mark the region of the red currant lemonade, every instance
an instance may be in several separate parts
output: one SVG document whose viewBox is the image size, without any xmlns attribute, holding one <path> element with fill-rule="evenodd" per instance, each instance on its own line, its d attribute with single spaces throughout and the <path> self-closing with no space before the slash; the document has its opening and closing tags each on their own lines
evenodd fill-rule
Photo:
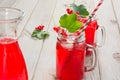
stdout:
<svg viewBox="0 0 120 80">
<path fill-rule="evenodd" d="M 91 45 L 96 46 L 95 43 L 95 36 L 98 25 L 96 20 L 94 20 L 90 22 L 85 30 L 86 43 Z M 92 52 L 88 51 L 87 50 L 86 55 L 91 55 L 91 53 Z"/>
<path fill-rule="evenodd" d="M 98 26 L 97 22 L 98 21 L 94 20 L 90 22 L 85 30 L 86 38 L 86 43 L 89 44 L 94 45 L 94 44 L 95 40 L 94 42 L 95 38 L 95 33 Z"/>
<path fill-rule="evenodd" d="M 25 63 L 22 53 L 19 47 L 18 42 L 16 39 L 10 38 L 3 38 L 1 39 L 0 40 L 0 80 L 28 80 L 28 77 Z"/>
<path fill-rule="evenodd" d="M 85 30 L 85 33 L 86 37 L 85 35 L 86 39 L 86 43 L 89 44 L 94 45 L 95 34 L 96 30 L 98 27 L 97 21 L 95 20 L 91 20 L 89 24 L 88 25 Z M 88 19 L 86 18 L 78 18 L 78 21 L 85 23 L 86 23 Z"/>
<path fill-rule="evenodd" d="M 85 53 L 86 45 L 85 47 L 85 42 L 79 43 L 64 43 L 64 42 L 62 43 L 61 41 L 57 41 L 56 48 L 57 48 L 57 52 L 56 57 L 57 57 L 56 66 L 56 73 L 58 80 L 83 80 L 84 72 L 84 65 Z"/>
</svg>

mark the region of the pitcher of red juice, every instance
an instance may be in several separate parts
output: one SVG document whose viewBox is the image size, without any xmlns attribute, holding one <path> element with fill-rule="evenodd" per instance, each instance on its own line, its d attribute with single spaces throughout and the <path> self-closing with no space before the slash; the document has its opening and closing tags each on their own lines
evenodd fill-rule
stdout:
<svg viewBox="0 0 120 80">
<path fill-rule="evenodd" d="M 28 80 L 28 75 L 25 61 L 18 43 L 18 36 L 19 36 L 17 27 L 19 22 L 20 22 L 23 16 L 23 12 L 20 10 L 15 8 L 11 8 L 5 7 L 4 8 L 0 8 L 0 80 Z"/>
<path fill-rule="evenodd" d="M 69 35 L 66 37 L 60 34 L 59 34 L 57 38 L 56 49 L 56 72 L 57 80 L 83 80 L 84 76 L 84 72 L 86 71 L 90 71 L 95 68 L 96 60 L 97 56 L 96 58 L 96 52 L 93 46 L 91 45 L 87 45 L 85 39 L 85 33 L 83 32 L 79 35 Z M 85 67 L 86 51 L 88 51 L 88 50 L 92 52 L 93 54 L 93 64 L 88 68 L 86 65 Z"/>
</svg>

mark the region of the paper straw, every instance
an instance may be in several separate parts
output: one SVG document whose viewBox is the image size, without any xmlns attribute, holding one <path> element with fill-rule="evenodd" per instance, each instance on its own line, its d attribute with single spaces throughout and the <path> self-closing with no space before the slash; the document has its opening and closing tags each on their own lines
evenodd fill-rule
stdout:
<svg viewBox="0 0 120 80">
<path fill-rule="evenodd" d="M 86 23 L 83 24 L 83 28 L 78 31 L 78 33 L 80 33 L 84 31 L 90 22 L 91 20 L 94 16 L 98 10 L 99 8 L 102 4 L 104 0 L 100 0 L 97 5 L 95 9 L 93 10 L 88 19 L 86 22 Z M 59 33 L 61 30 L 60 28 Z"/>
<path fill-rule="evenodd" d="M 82 26 L 84 26 L 83 29 L 82 29 L 78 32 L 83 32 L 86 28 L 89 23 L 96 13 L 103 2 L 105 0 L 100 0 L 98 4 L 89 17 L 89 18 L 85 24 Z"/>
</svg>

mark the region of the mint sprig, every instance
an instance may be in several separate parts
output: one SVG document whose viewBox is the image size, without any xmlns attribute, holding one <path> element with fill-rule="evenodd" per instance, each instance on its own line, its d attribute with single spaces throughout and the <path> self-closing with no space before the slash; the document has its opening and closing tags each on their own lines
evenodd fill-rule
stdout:
<svg viewBox="0 0 120 80">
<path fill-rule="evenodd" d="M 77 5 L 73 3 L 73 4 L 70 5 L 70 7 L 72 7 L 75 13 L 77 10 L 79 12 L 81 16 L 85 17 L 89 15 L 89 13 L 86 7 L 82 4 L 78 6 Z"/>
<path fill-rule="evenodd" d="M 74 14 L 67 14 L 69 15 L 65 14 L 62 16 L 60 18 L 59 22 L 61 27 L 65 28 L 69 31 L 68 32 L 72 33 L 77 31 L 78 30 L 82 27 L 82 22 L 79 22 L 77 19 L 77 15 L 73 13 Z"/>
</svg>

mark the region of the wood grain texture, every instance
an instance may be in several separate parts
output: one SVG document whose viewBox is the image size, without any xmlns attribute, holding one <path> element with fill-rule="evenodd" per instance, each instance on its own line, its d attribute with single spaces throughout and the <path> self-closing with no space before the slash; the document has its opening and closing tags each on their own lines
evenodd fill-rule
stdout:
<svg viewBox="0 0 120 80">
<path fill-rule="evenodd" d="M 16 3 L 16 1 L 19 1 L 17 0 L 0 0 L 0 7 L 10 7 Z"/>
<path fill-rule="evenodd" d="M 59 25 L 59 22 L 58 22 L 61 15 L 62 15 L 67 11 L 65 10 L 66 6 L 64 5 L 68 5 L 74 2 L 77 4 L 82 3 L 80 2 L 85 2 L 86 0 L 60 0 L 15 0 L 0 0 L 0 7 L 15 7 L 21 9 L 25 14 L 23 19 L 19 25 L 18 27 L 19 27 L 20 32 L 21 32 L 23 28 L 25 30 L 23 31 L 20 39 L 19 40 L 20 46 L 22 51 L 25 58 L 26 64 L 28 69 L 29 79 L 30 80 L 54 80 L 55 70 L 56 54 L 55 56 L 56 50 L 56 41 L 57 35 L 53 30 L 53 26 Z M 120 52 L 120 42 L 119 44 L 120 38 L 120 12 L 119 7 L 120 1 L 118 0 L 104 0 L 103 4 L 100 8 L 98 12 L 96 13 L 96 17 L 98 20 L 99 25 L 103 25 L 105 27 L 106 33 L 106 38 L 105 43 L 102 47 L 98 47 L 96 48 L 97 52 L 98 60 L 96 68 L 91 72 L 89 72 L 85 73 L 85 77 L 84 80 L 120 80 L 120 62 L 113 58 L 113 54 L 117 52 Z M 50 37 L 47 39 L 43 41 L 44 40 L 35 40 L 31 38 L 31 34 L 35 27 L 41 24 L 43 24 L 46 26 L 45 29 L 46 30 L 50 32 Z M 90 12 L 96 6 L 99 0 L 87 0 L 87 6 L 90 7 Z M 99 33 L 98 32 L 97 37 L 100 39 L 101 34 Z"/>
<path fill-rule="evenodd" d="M 55 10 L 53 15 L 52 16 L 51 23 L 50 23 L 48 31 L 49 31 L 51 36 L 45 41 L 41 54 L 38 64 L 38 66 L 37 66 L 34 80 L 40 79 L 43 80 L 54 80 L 55 72 L 56 67 L 55 69 L 55 67 L 56 63 L 55 65 L 56 59 L 56 49 L 55 51 L 56 47 L 56 43 L 57 35 L 53 30 L 53 27 L 57 25 L 59 25 L 59 20 L 60 16 L 64 14 L 65 12 L 66 14 L 66 8 L 68 8 L 64 5 L 68 5 L 72 3 L 72 0 L 65 0 L 67 1 L 61 0 L 62 1 L 57 0 L 57 2 Z M 100 74 L 98 64 L 97 62 L 97 65 L 94 71 L 89 72 L 85 73 L 85 80 L 100 80 L 100 76 L 99 72 Z"/>
<path fill-rule="evenodd" d="M 113 53 L 118 52 L 120 51 L 119 46 L 120 46 L 119 42 L 120 38 L 118 27 L 118 25 L 110 21 L 115 20 L 116 20 L 115 17 L 116 15 L 114 13 L 112 4 L 110 0 L 109 1 L 105 0 L 98 13 L 97 12 L 97 17 L 100 24 L 100 25 L 104 25 L 104 26 L 106 30 L 106 39 L 105 43 L 103 47 L 99 48 L 98 52 L 99 56 L 101 75 L 101 80 L 119 80 L 118 76 L 120 76 L 119 74 L 120 72 L 120 63 L 116 60 L 113 58 Z"/>
<path fill-rule="evenodd" d="M 120 5 L 120 1 L 118 0 L 111 0 L 111 3 L 113 11 L 115 16 L 115 20 L 113 20 L 111 21 L 115 24 L 117 24 L 119 32 L 120 34 L 120 13 L 119 9 Z"/>
<path fill-rule="evenodd" d="M 22 36 L 21 43 L 22 49 L 25 54 L 24 54 L 25 56 L 28 68 L 29 75 L 29 79 L 32 80 L 44 80 L 41 78 L 43 78 L 42 76 L 45 69 L 48 69 L 46 68 L 44 69 L 43 67 L 42 70 L 36 67 L 38 67 L 38 62 L 40 58 L 41 60 L 41 55 L 45 53 L 40 52 L 45 48 L 43 46 L 46 42 L 42 40 L 35 40 L 31 39 L 31 36 L 25 32 L 25 35 Z M 28 14 L 26 16 L 30 16 L 29 17 L 26 23 L 25 24 L 25 29 L 31 33 L 29 34 L 31 34 L 33 30 L 34 30 L 36 26 L 43 24 L 46 26 L 45 29 L 46 31 L 49 27 L 49 25 L 51 21 L 51 17 L 53 13 L 56 3 L 56 0 L 55 0 L 51 2 L 51 0 L 39 0 L 35 6 L 35 7 L 31 13 L 29 9 L 30 14 L 26 11 Z M 48 58 L 45 58 L 44 56 L 44 60 L 48 59 L 49 57 L 48 55 Z M 44 65 L 44 67 L 47 66 L 47 67 L 50 65 Z M 36 72 L 39 71 L 41 72 L 37 74 Z M 24 45 L 22 41 L 24 40 Z M 44 61 L 41 63 L 45 63 Z M 27 17 L 25 19 L 26 21 Z M 27 48 L 27 49 L 24 48 L 28 47 Z M 46 48 L 45 50 L 47 51 Z M 25 8 L 24 10 L 26 10 Z M 29 43 L 29 47 L 28 45 Z"/>
</svg>

